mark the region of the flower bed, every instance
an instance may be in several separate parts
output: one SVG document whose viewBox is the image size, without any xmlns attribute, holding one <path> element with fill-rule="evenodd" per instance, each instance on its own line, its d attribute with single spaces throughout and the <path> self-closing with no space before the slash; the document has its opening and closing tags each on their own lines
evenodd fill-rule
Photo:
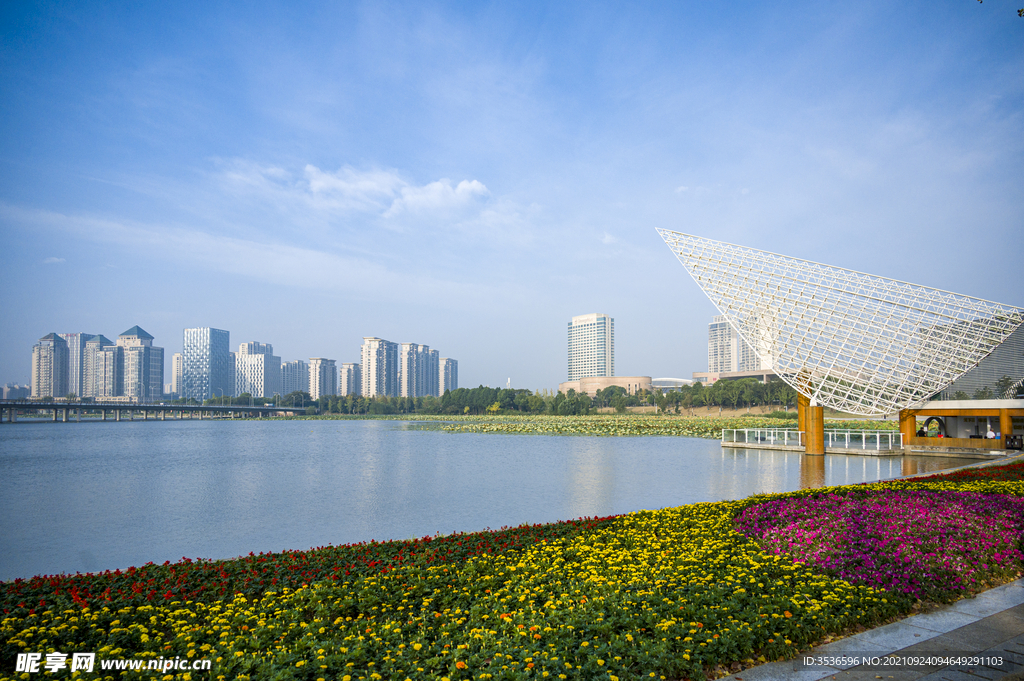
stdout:
<svg viewBox="0 0 1024 681">
<path fill-rule="evenodd" d="M 1020 550 L 1020 539 L 1024 532 L 1024 498 L 951 491 L 888 490 L 871 494 L 851 493 L 777 499 L 747 509 L 736 520 L 737 530 L 757 540 L 768 553 L 788 555 L 818 568 L 832 576 L 924 599 L 947 601 L 988 584 L 1018 576 L 1024 557 Z"/>
<path fill-rule="evenodd" d="M 704 669 L 724 661 L 765 659 L 793 653 L 797 647 L 858 622 L 871 624 L 896 614 L 909 604 L 873 589 L 823 577 L 810 568 L 761 552 L 755 544 L 730 529 L 733 517 L 745 502 L 718 502 L 628 515 L 605 525 L 515 551 L 475 556 L 451 565 L 402 564 L 384 573 L 363 576 L 211 603 L 173 601 L 154 605 L 94 608 L 51 607 L 31 615 L 5 618 L 1 629 L 5 669 L 20 650 L 96 651 L 108 657 L 213 657 L 216 674 L 231 678 L 449 679 L 550 677 L 577 678 L 700 677 Z"/>
<path fill-rule="evenodd" d="M 182 559 L 179 563 L 147 564 L 141 567 L 90 574 L 42 576 L 4 583 L 0 589 L 0 612 L 6 615 L 45 608 L 50 604 L 97 607 L 153 604 L 175 600 L 211 603 L 238 594 L 255 598 L 270 589 L 298 588 L 303 585 L 325 580 L 338 581 L 354 575 L 383 574 L 405 563 L 451 565 L 478 555 L 520 550 L 528 545 L 601 527 L 614 518 L 590 518 L 472 533 L 462 533 L 404 541 L 370 542 L 279 553 L 251 554 L 236 559 L 219 561 Z"/>
<path fill-rule="evenodd" d="M 932 476 L 914 478 L 918 481 L 932 481 L 939 480 L 963 482 L 980 480 L 999 481 L 1011 481 L 1024 479 L 1024 459 L 1003 465 L 974 467 Z"/>
<path fill-rule="evenodd" d="M 504 531 L 504 544 L 480 534 L 283 554 L 260 563 L 257 556 L 215 563 L 197 562 L 139 568 L 148 580 L 182 574 L 196 596 L 165 599 L 157 589 L 152 601 L 141 602 L 139 593 L 106 588 L 127 573 L 34 580 L 29 604 L 24 582 L 3 584 L 5 603 L 14 603 L 0 624 L 0 676 L 12 671 L 17 652 L 96 652 L 100 658 L 208 658 L 214 661 L 210 679 L 460 679 L 571 678 L 575 679 L 704 678 L 739 666 L 796 654 L 798 649 L 855 626 L 870 626 L 911 610 L 913 597 L 825 574 L 812 564 L 765 552 L 754 540 L 734 530 L 734 519 L 753 507 L 785 499 L 883 496 L 894 491 L 959 492 L 965 497 L 1001 494 L 1024 497 L 1024 483 L 1013 481 L 927 482 L 904 480 L 633 513 L 616 518 Z M 247 593 L 226 597 L 248 570 L 282 562 L 266 568 L 279 582 L 249 581 Z M 71 596 L 68 579 L 93 597 L 84 607 Z M 214 566 L 236 579 L 219 585 Z M 347 577 L 334 570 L 334 559 L 349 567 Z"/>
</svg>

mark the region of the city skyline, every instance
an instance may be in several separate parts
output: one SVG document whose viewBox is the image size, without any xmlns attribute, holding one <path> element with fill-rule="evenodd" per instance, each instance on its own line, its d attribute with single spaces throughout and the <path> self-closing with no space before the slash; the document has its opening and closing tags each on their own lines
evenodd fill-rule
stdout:
<svg viewBox="0 0 1024 681">
<path fill-rule="evenodd" d="M 286 395 L 297 391 L 308 392 L 312 399 L 335 395 L 423 397 L 428 395 L 441 397 L 446 390 L 458 388 L 458 359 L 440 356 L 438 351 L 420 343 L 395 343 L 376 337 L 365 337 L 358 351 L 360 362 L 351 363 L 323 357 L 285 361 L 274 353 L 273 344 L 256 341 L 243 341 L 233 352 L 230 331 L 211 327 L 183 328 L 182 352 L 172 353 L 165 369 L 164 348 L 152 345 L 155 338 L 137 324 L 118 336 L 115 344 L 101 334 L 51 332 L 31 347 L 31 381 L 27 384 L 33 397 L 72 395 L 93 398 L 127 398 L 149 402 L 171 397 L 201 400 L 245 394 L 261 398 Z M 168 370 L 171 382 L 160 381 Z"/>
<path fill-rule="evenodd" d="M 618 328 L 616 375 L 689 376 L 706 365 L 707 320 L 720 312 L 679 271 L 654 229 L 671 229 L 983 298 L 1021 304 L 1017 261 L 1024 250 L 1024 141 L 1018 133 L 1024 112 L 1024 20 L 1003 3 L 895 4 L 871 0 L 853 5 L 650 5 L 289 4 L 117 7 L 17 4 L 4 13 L 0 170 L 0 281 L 7 293 L 0 330 L 0 382 L 31 382 L 26 350 L 45 334 L 123 328 L 127 318 L 152 334 L 166 351 L 163 382 L 168 383 L 181 328 L 229 328 L 234 339 L 272 341 L 282 361 L 327 356 L 348 364 L 367 332 L 404 343 L 423 338 L 463 362 L 460 384 L 554 388 L 565 373 L 564 321 L 581 310 L 613 310 Z"/>
</svg>

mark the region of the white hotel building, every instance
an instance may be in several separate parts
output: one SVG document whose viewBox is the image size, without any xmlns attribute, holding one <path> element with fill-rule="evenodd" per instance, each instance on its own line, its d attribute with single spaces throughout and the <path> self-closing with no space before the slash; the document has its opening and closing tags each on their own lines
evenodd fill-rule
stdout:
<svg viewBox="0 0 1024 681">
<path fill-rule="evenodd" d="M 606 315 L 594 313 L 572 317 L 568 327 L 568 381 L 574 381 L 588 377 L 610 377 L 615 375 L 614 358 L 614 319 Z"/>
</svg>

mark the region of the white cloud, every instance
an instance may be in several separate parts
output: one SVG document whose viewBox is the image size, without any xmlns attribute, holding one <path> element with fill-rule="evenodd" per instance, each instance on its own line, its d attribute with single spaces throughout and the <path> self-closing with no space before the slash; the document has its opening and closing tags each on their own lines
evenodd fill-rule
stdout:
<svg viewBox="0 0 1024 681">
<path fill-rule="evenodd" d="M 407 186 L 395 172 L 375 170 L 367 171 L 358 171 L 350 167 L 344 167 L 335 173 L 325 172 L 315 166 L 307 164 L 304 169 L 304 173 L 309 194 L 314 202 L 325 208 L 335 208 L 379 211 L 393 204 L 394 198 L 398 192 Z"/>
<path fill-rule="evenodd" d="M 235 159 L 220 175 L 224 188 L 233 193 L 255 195 L 261 201 L 271 203 L 288 212 L 301 208 L 323 214 L 336 215 L 359 213 L 387 218 L 403 215 L 411 216 L 448 215 L 453 211 L 472 207 L 490 196 L 489 189 L 478 180 L 463 180 L 454 185 L 450 179 L 444 178 L 421 185 L 408 182 L 396 171 L 379 169 L 361 170 L 345 166 L 334 172 L 323 170 L 312 164 L 305 165 L 300 178 L 282 168 Z"/>
<path fill-rule="evenodd" d="M 689 186 L 679 186 L 681 187 L 677 187 L 674 191 L 674 193 L 680 193 L 685 192 L 689 190 Z"/>
<path fill-rule="evenodd" d="M 429 213 L 444 213 L 473 205 L 478 198 L 489 195 L 487 188 L 477 180 L 468 181 L 464 179 L 453 188 L 448 178 L 444 178 L 420 187 L 406 185 L 401 188 L 401 194 L 384 214 L 385 218 L 404 213 L 420 214 Z"/>
<path fill-rule="evenodd" d="M 46 257 L 41 263 L 49 265 L 54 264 L 62 264 L 66 262 L 65 258 L 51 257 Z"/>
<path fill-rule="evenodd" d="M 606 245 L 610 245 L 616 243 L 618 239 L 606 232 L 605 232 L 601 239 L 600 239 L 602 243 Z"/>
</svg>

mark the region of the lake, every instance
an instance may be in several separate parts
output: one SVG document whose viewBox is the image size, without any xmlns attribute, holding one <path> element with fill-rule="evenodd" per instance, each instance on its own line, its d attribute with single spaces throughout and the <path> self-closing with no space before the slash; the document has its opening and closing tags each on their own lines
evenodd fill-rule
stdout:
<svg viewBox="0 0 1024 681">
<path fill-rule="evenodd" d="M 962 465 L 964 460 L 914 457 L 804 456 L 798 453 L 724 449 L 714 440 L 674 437 L 590 437 L 444 433 L 397 421 L 152 420 L 148 421 L 0 424 L 0 581 L 42 574 L 112 569 L 182 558 L 229 558 L 249 553 L 421 536 L 592 516 L 601 516 L 817 486 L 869 481 Z"/>
</svg>

